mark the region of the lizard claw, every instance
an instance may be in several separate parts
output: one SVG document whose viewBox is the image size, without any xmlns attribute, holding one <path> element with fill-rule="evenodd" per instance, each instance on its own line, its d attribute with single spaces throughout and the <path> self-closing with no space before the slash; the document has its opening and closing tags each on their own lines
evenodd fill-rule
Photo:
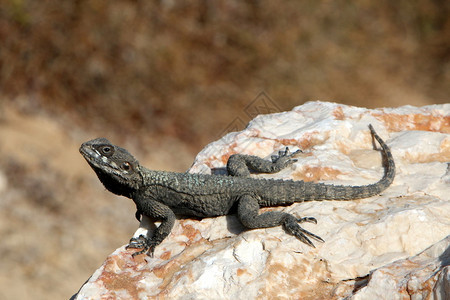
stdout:
<svg viewBox="0 0 450 300">
<path fill-rule="evenodd" d="M 315 248 L 315 246 L 308 237 L 312 238 L 320 242 L 324 242 L 324 240 L 320 237 L 300 227 L 297 222 L 308 222 L 316 224 L 317 222 L 316 218 L 310 217 L 306 217 L 298 219 L 292 216 L 290 216 L 290 217 L 286 219 L 283 225 L 287 232 L 293 235 L 306 244 L 314 248 Z"/>
<path fill-rule="evenodd" d="M 153 257 L 155 247 L 157 243 L 148 238 L 143 235 L 138 236 L 140 237 L 134 237 L 130 239 L 130 243 L 126 246 L 126 249 L 142 249 L 132 254 L 132 257 L 145 253 L 151 257 Z"/>
<path fill-rule="evenodd" d="M 313 217 L 302 217 L 304 218 L 297 219 L 297 222 L 301 223 L 306 222 L 317 224 L 317 220 Z"/>
<path fill-rule="evenodd" d="M 292 158 L 297 154 L 302 152 L 300 149 L 292 153 L 290 151 L 288 147 L 286 147 L 285 150 L 280 150 L 277 155 L 275 155 L 271 156 L 272 163 L 276 165 L 275 169 L 280 170 L 298 161 L 299 160 Z"/>
<path fill-rule="evenodd" d="M 290 156 L 291 152 L 290 153 L 289 147 L 286 147 L 284 151 L 282 150 L 279 151 L 279 156 Z"/>
<path fill-rule="evenodd" d="M 131 238 L 129 243 L 126 247 L 126 249 L 131 248 L 142 248 L 146 243 L 147 238 L 143 235 L 138 236 L 140 237 L 135 237 Z"/>
</svg>

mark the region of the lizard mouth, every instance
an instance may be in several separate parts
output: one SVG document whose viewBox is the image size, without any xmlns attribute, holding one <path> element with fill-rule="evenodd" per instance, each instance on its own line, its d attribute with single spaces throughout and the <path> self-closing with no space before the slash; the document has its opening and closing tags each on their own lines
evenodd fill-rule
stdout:
<svg viewBox="0 0 450 300">
<path fill-rule="evenodd" d="M 92 162 L 99 160 L 100 156 L 102 155 L 84 144 L 79 148 L 79 151 L 82 155 L 89 163 Z"/>
<path fill-rule="evenodd" d="M 96 170 L 100 170 L 104 172 L 124 178 L 123 174 L 117 164 L 106 157 L 100 154 L 97 150 L 93 149 L 88 145 L 83 144 L 79 149 L 79 151 L 91 167 Z"/>
<path fill-rule="evenodd" d="M 79 150 L 82 155 L 86 160 L 88 163 L 98 168 L 111 167 L 111 164 L 107 158 L 103 156 L 97 151 L 88 146 L 83 144 L 80 148 Z"/>
</svg>

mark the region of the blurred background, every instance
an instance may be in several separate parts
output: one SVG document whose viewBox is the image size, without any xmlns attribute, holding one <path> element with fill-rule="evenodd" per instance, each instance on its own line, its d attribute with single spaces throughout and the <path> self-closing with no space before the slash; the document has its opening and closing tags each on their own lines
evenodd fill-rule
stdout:
<svg viewBox="0 0 450 300">
<path fill-rule="evenodd" d="M 449 103 L 450 89 L 450 2 L 442 0 L 358 1 L 259 1 L 255 0 L 189 1 L 91 0 L 55 1 L 0 0 L 0 238 L 0 299 L 67 299 L 73 294 L 114 249 L 126 243 L 138 225 L 132 201 L 111 194 L 105 190 L 78 152 L 79 144 L 101 135 L 129 149 L 148 168 L 180 171 L 188 169 L 198 151 L 229 129 L 240 130 L 251 119 L 245 109 L 262 95 L 270 100 L 275 110 L 284 111 L 311 100 L 330 101 L 371 108 Z"/>
</svg>

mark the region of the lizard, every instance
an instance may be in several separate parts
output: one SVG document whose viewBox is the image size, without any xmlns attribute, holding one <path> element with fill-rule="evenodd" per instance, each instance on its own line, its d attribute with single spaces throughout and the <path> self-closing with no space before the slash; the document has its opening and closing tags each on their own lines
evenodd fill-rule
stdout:
<svg viewBox="0 0 450 300">
<path fill-rule="evenodd" d="M 139 222 L 143 215 L 155 221 L 162 221 L 151 236 L 147 233 L 131 239 L 126 248 L 137 249 L 132 256 L 145 253 L 153 257 L 154 250 L 170 233 L 177 217 L 207 218 L 236 213 L 239 220 L 245 228 L 252 229 L 273 227 L 281 225 L 287 233 L 294 236 L 311 247 L 315 247 L 311 239 L 324 243 L 322 238 L 302 228 L 299 224 L 305 222 L 317 224 L 317 220 L 312 217 L 297 218 L 291 214 L 279 211 L 258 212 L 261 207 L 284 206 L 299 202 L 317 200 L 351 200 L 365 198 L 377 195 L 391 185 L 395 176 L 395 163 L 390 149 L 375 131 L 373 127 L 369 125 L 373 143 L 375 148 L 375 139 L 380 144 L 383 159 L 384 175 L 377 183 L 359 186 L 349 186 L 299 181 L 275 179 L 260 179 L 249 176 L 251 171 L 262 173 L 276 173 L 298 161 L 293 157 L 301 150 L 291 153 L 287 147 L 269 160 L 252 155 L 234 154 L 229 157 L 226 168 L 229 175 L 212 175 L 150 170 L 143 166 L 125 149 L 112 144 L 105 138 L 97 138 L 82 144 L 79 151 L 95 172 L 105 188 L 114 194 L 127 197 L 133 200 L 137 208 L 135 216 Z"/>
</svg>

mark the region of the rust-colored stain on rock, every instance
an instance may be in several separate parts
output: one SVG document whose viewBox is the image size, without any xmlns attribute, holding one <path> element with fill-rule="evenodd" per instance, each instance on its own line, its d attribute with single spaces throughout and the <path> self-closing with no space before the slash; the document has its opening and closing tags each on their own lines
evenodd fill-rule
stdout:
<svg viewBox="0 0 450 300">
<path fill-rule="evenodd" d="M 163 279 L 167 278 L 172 277 L 173 273 L 174 273 L 179 270 L 180 266 L 180 261 L 176 259 L 172 259 L 167 261 L 163 264 L 159 266 L 153 268 L 152 273 L 156 276 Z"/>
<path fill-rule="evenodd" d="M 124 252 L 117 255 L 111 256 L 106 259 L 105 265 L 104 272 L 99 276 L 98 281 L 102 282 L 106 289 L 110 293 L 110 297 L 114 295 L 114 291 L 125 290 L 131 299 L 138 299 L 138 295 L 141 290 L 136 283 L 142 278 L 143 274 L 133 276 L 131 275 L 136 274 L 136 264 L 130 265 L 127 257 L 124 256 L 129 254 Z"/>
<path fill-rule="evenodd" d="M 239 276 L 239 277 L 245 274 L 249 274 L 249 273 L 246 269 L 240 268 L 238 268 L 237 271 L 237 276 Z"/>
<path fill-rule="evenodd" d="M 372 113 L 373 116 L 383 121 L 390 131 L 395 131 L 395 132 L 407 130 L 417 130 L 438 132 L 445 133 L 450 133 L 450 116 L 446 115 L 442 115 L 432 114 L 428 115 L 424 114 L 409 114 L 405 115 L 385 113 L 386 114 L 378 113 Z"/>
<path fill-rule="evenodd" d="M 331 167 L 303 166 L 300 170 L 296 171 L 292 174 L 292 178 L 295 180 L 302 180 L 306 182 L 316 181 L 323 180 L 332 180 L 336 179 L 338 175 L 342 174 L 342 172 L 338 170 Z"/>
<path fill-rule="evenodd" d="M 193 225 L 185 224 L 184 222 L 180 222 L 180 224 L 183 229 L 183 234 L 188 237 L 189 241 L 191 241 L 195 239 L 198 235 L 201 235 L 201 232 L 197 229 L 192 226 Z"/>
<path fill-rule="evenodd" d="M 344 120 L 345 118 L 345 113 L 344 115 L 343 108 L 340 106 L 337 107 L 337 108 L 333 110 L 333 113 L 332 113 L 336 120 Z"/>
<path fill-rule="evenodd" d="M 334 284 L 329 282 L 330 274 L 327 268 L 326 262 L 322 260 L 316 260 L 312 265 L 305 258 L 288 267 L 280 263 L 273 263 L 268 266 L 268 275 L 266 279 L 266 284 L 261 291 L 268 299 L 276 299 L 280 296 L 280 292 L 284 292 L 283 296 L 292 299 L 333 299 L 333 290 Z"/>
<path fill-rule="evenodd" d="M 170 251 L 165 251 L 164 253 L 160 255 L 160 259 L 165 260 L 166 260 L 170 259 L 171 255 L 172 252 Z"/>
</svg>

